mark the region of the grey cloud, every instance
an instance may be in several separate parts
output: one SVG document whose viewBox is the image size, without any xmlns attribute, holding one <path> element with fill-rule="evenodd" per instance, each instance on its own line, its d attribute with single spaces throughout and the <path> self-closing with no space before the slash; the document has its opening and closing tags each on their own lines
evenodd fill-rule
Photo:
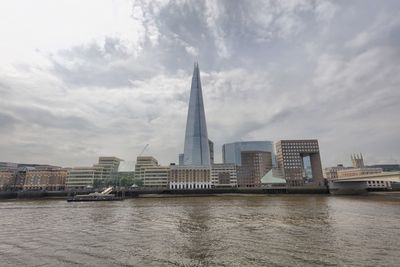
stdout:
<svg viewBox="0 0 400 267">
<path fill-rule="evenodd" d="M 6 133 L 11 131 L 19 121 L 18 119 L 11 115 L 6 113 L 0 112 L 0 131 L 2 132 L 6 132 Z"/>
<path fill-rule="evenodd" d="M 63 49 L 49 57 L 52 67 L 41 71 L 59 83 L 46 83 L 43 96 L 37 88 L 43 84 L 19 83 L 14 80 L 0 84 L 0 92 L 8 92 L 0 104 L 1 109 L 15 118 L 3 117 L 4 122 L 23 128 L 19 135 L 10 139 L 16 147 L 1 145 L 0 152 L 6 151 L 17 157 L 22 153 L 24 144 L 43 144 L 42 147 L 29 146 L 29 153 L 45 149 L 62 163 L 77 164 L 81 160 L 91 164 L 99 154 L 117 155 L 128 160 L 133 160 L 146 143 L 150 144 L 149 152 L 163 163 L 176 162 L 176 156 L 182 149 L 192 67 L 196 54 L 200 64 L 209 135 L 215 143 L 216 157 L 220 159 L 220 148 L 223 143 L 240 140 L 276 140 L 290 138 L 319 138 L 324 166 L 346 161 L 348 154 L 354 151 L 361 151 L 373 161 L 389 161 L 400 157 L 398 146 L 400 129 L 396 115 L 400 113 L 398 102 L 400 81 L 400 75 L 398 1 L 298 1 L 172 1 L 160 5 L 152 1 L 135 1 L 133 18 L 142 18 L 144 37 L 137 43 L 130 43 L 117 37 Z M 19 101 L 28 102 L 28 107 L 12 110 Z M 62 139 L 63 147 L 51 145 Z M 69 152 L 78 155 L 76 159 L 68 158 Z M 28 72 L 38 69 L 26 68 L 17 71 Z M 57 136 L 41 138 L 50 132 Z M 70 128 L 76 133 L 71 135 Z"/>
<path fill-rule="evenodd" d="M 47 128 L 51 128 L 71 130 L 75 130 L 86 131 L 88 130 L 95 131 L 96 128 L 93 123 L 84 118 L 73 115 L 57 114 L 49 110 L 44 109 L 36 107 L 14 107 L 10 110 L 20 119 L 18 120 L 28 125 L 37 125 L 41 127 Z"/>
<path fill-rule="evenodd" d="M 96 86 L 110 88 L 125 86 L 129 86 L 132 80 L 151 78 L 159 69 L 158 64 L 151 65 L 153 55 L 149 53 L 143 52 L 139 57 L 135 57 L 126 45 L 118 39 L 114 38 L 106 38 L 103 44 L 99 44 L 94 42 L 87 46 L 81 45 L 66 50 L 62 50 L 56 55 L 50 56 L 53 66 L 53 73 L 61 78 L 67 83 L 76 86 Z"/>
</svg>

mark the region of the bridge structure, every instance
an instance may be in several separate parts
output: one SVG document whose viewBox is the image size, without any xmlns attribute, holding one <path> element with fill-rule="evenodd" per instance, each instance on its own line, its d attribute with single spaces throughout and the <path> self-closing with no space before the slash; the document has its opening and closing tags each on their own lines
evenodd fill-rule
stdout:
<svg viewBox="0 0 400 267">
<path fill-rule="evenodd" d="M 328 180 L 329 189 L 330 193 L 335 194 L 358 194 L 367 193 L 368 190 L 391 190 L 394 184 L 400 184 L 400 172 L 380 172 L 382 173 L 369 174 L 354 176 L 345 177 Z"/>
</svg>

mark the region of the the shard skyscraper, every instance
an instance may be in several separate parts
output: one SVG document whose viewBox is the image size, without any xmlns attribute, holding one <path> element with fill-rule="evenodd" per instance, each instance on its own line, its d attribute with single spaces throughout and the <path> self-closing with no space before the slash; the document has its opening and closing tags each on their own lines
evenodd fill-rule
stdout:
<svg viewBox="0 0 400 267">
<path fill-rule="evenodd" d="M 183 165 L 192 166 L 210 166 L 210 157 L 209 142 L 208 138 L 205 114 L 203 101 L 201 81 L 200 80 L 200 73 L 198 64 L 196 61 L 194 68 L 191 86 L 189 106 L 187 119 L 183 160 Z"/>
</svg>

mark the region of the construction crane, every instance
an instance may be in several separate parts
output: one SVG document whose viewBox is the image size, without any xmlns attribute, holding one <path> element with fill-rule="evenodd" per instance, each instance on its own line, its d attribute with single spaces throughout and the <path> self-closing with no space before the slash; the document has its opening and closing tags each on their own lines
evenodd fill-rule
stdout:
<svg viewBox="0 0 400 267">
<path fill-rule="evenodd" d="M 139 155 L 140 156 L 144 153 L 147 148 L 148 148 L 149 144 L 146 144 L 142 150 Z"/>
</svg>

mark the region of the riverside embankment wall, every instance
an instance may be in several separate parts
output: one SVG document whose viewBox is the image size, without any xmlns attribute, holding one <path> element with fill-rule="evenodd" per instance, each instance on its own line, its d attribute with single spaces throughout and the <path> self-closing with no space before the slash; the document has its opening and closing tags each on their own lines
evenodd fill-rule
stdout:
<svg viewBox="0 0 400 267">
<path fill-rule="evenodd" d="M 303 188 L 305 187 L 292 188 L 278 187 L 276 188 L 222 188 L 206 189 L 184 190 L 158 189 L 150 189 L 146 188 L 130 190 L 125 190 L 123 193 L 127 198 L 158 194 L 156 195 L 204 195 L 227 194 L 328 194 L 329 192 L 326 187 L 311 187 Z M 89 191 L 28 191 L 6 192 L 0 192 L 0 199 L 24 199 L 47 198 L 64 198 L 78 194 L 88 194 L 95 191 L 91 190 Z M 116 192 L 112 192 L 121 195 L 121 191 Z"/>
</svg>

